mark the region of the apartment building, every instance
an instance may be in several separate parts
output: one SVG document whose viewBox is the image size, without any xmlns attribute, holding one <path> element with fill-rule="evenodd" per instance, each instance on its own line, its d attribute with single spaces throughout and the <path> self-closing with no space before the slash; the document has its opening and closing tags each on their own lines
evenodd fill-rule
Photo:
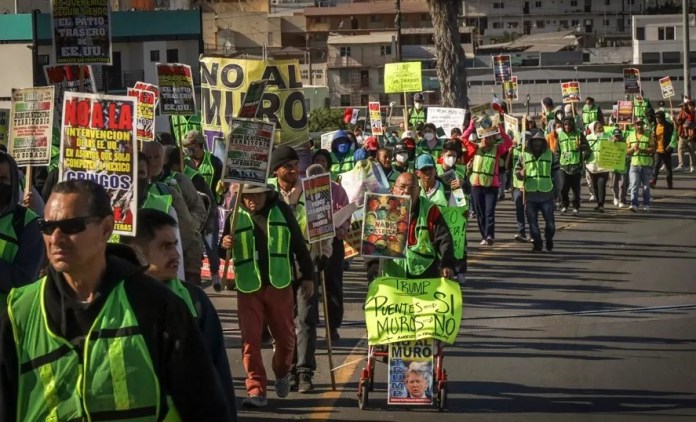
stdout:
<svg viewBox="0 0 696 422">
<path fill-rule="evenodd" d="M 684 36 L 683 23 L 683 18 L 681 14 L 674 14 L 670 15 L 645 15 L 633 16 L 633 64 L 678 64 L 683 63 L 682 53 Z M 688 18 L 689 34 L 691 48 L 688 59 L 690 63 L 696 62 L 696 15 L 690 14 Z"/>
</svg>

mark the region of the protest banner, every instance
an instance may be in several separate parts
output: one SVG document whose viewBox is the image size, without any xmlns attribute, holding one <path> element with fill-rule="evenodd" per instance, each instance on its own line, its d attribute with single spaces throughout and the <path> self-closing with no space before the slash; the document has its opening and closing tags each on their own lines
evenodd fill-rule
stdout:
<svg viewBox="0 0 696 422">
<path fill-rule="evenodd" d="M 231 131 L 230 122 L 240 108 L 244 94 L 252 81 L 268 79 L 269 82 L 263 95 L 257 118 L 275 123 L 275 145 L 287 145 L 295 147 L 304 145 L 309 138 L 307 110 L 299 70 L 299 62 L 295 60 L 261 60 L 213 57 L 202 57 L 200 61 L 201 71 L 201 109 L 203 133 L 210 147 L 214 145 L 215 139 L 227 137 Z"/>
<path fill-rule="evenodd" d="M 159 106 L 160 91 L 158 86 L 140 81 L 139 81 L 134 84 L 133 88 L 139 90 L 148 91 L 154 94 L 155 98 L 155 108 L 158 108 Z"/>
<path fill-rule="evenodd" d="M 503 94 L 503 98 L 507 101 L 517 101 L 519 98 L 517 76 L 512 76 L 509 81 L 504 81 L 502 85 Z"/>
<path fill-rule="evenodd" d="M 233 183 L 246 183 L 266 187 L 269 174 L 270 155 L 273 148 L 273 140 L 275 124 L 258 120 L 235 118 L 232 123 L 233 129 L 227 144 L 223 162 L 222 181 Z"/>
<path fill-rule="evenodd" d="M 0 109 L 0 145 L 7 146 L 8 136 L 8 131 L 10 115 L 10 109 Z"/>
<path fill-rule="evenodd" d="M 110 4 L 109 0 L 93 0 L 77 2 L 73 0 L 51 0 L 51 22 L 54 57 L 54 64 L 99 64 L 112 65 L 112 58 Z"/>
<path fill-rule="evenodd" d="M 597 153 L 597 164 L 600 168 L 605 169 L 622 172 L 626 171 L 626 160 L 627 150 L 626 143 L 622 142 L 615 142 L 607 140 L 601 140 L 598 152 Z"/>
<path fill-rule="evenodd" d="M 468 207 L 457 206 L 455 207 L 441 207 L 441 212 L 446 223 L 450 231 L 452 237 L 454 249 L 454 255 L 456 259 L 463 259 L 466 255 L 466 248 L 467 244 L 466 237 L 466 231 L 468 224 L 467 213 L 468 215 Z"/>
<path fill-rule="evenodd" d="M 512 74 L 511 59 L 511 55 L 498 55 L 492 57 L 492 61 L 493 65 L 495 82 L 503 82 L 511 80 Z"/>
<path fill-rule="evenodd" d="M 135 145 L 136 133 L 137 109 L 136 98 L 127 96 L 117 96 L 67 92 L 64 96 L 61 136 L 59 175 L 59 181 L 78 179 L 91 180 L 102 185 L 110 195 L 112 207 L 114 211 L 114 234 L 123 235 L 135 235 L 136 224 L 138 191 L 137 186 L 137 149 Z"/>
<path fill-rule="evenodd" d="M 410 210 L 411 202 L 410 197 L 387 194 L 381 194 L 366 192 L 365 197 L 365 210 L 363 218 L 363 229 L 361 247 L 361 255 L 366 257 L 383 258 L 403 258 L 405 254 L 410 218 Z"/>
<path fill-rule="evenodd" d="M 9 154 L 13 156 L 18 166 L 45 166 L 49 164 L 51 156 L 52 132 L 54 105 L 54 86 L 30 88 L 13 89 L 10 114 L 8 149 Z"/>
<path fill-rule="evenodd" d="M 458 128 L 461 130 L 464 123 L 466 110 L 462 108 L 431 107 L 430 107 L 428 106 L 427 111 L 428 122 L 434 124 L 436 128 L 441 126 L 447 136 L 450 134 L 453 128 Z"/>
<path fill-rule="evenodd" d="M 620 123 L 629 124 L 633 123 L 633 101 L 618 101 L 617 118 L 617 122 Z"/>
<path fill-rule="evenodd" d="M 306 178 L 302 180 L 305 199 L 305 206 L 307 217 L 307 223 L 308 239 L 311 244 L 325 239 L 332 239 L 335 235 L 335 230 L 333 220 L 333 211 L 331 193 L 331 178 L 329 173 Z"/>
<path fill-rule="evenodd" d="M 388 395 L 387 404 L 410 405 L 432 405 L 433 395 L 433 358 L 437 352 L 436 347 L 432 339 L 415 340 L 388 344 Z"/>
<path fill-rule="evenodd" d="M 55 85 L 54 106 L 54 127 L 59 128 L 61 120 L 62 114 L 63 97 L 65 92 L 76 92 L 80 91 L 90 93 L 97 93 L 96 86 L 91 65 L 45 65 L 43 67 L 46 80 L 48 85 Z M 82 68 L 82 80 L 80 80 L 80 68 Z"/>
<path fill-rule="evenodd" d="M 177 63 L 156 63 L 161 105 L 161 113 L 164 115 L 181 115 L 190 116 L 196 114 L 196 104 L 194 87 L 191 68 L 189 65 Z"/>
<path fill-rule="evenodd" d="M 580 102 L 580 87 L 579 82 L 575 81 L 561 83 L 562 97 L 562 101 L 565 105 L 565 103 L 576 103 Z"/>
<path fill-rule="evenodd" d="M 333 142 L 333 136 L 339 131 L 333 131 L 322 134 L 320 139 L 321 149 L 324 149 L 330 152 L 332 151 L 331 148 L 332 140 Z"/>
<path fill-rule="evenodd" d="M 237 117 L 242 118 L 256 118 L 261 102 L 264 93 L 269 81 L 267 80 L 258 80 L 260 81 L 255 81 L 250 84 L 247 91 L 244 96 L 240 110 Z"/>
<path fill-rule="evenodd" d="M 462 300 L 461 289 L 458 283 L 444 278 L 420 279 L 405 279 L 390 277 L 381 277 L 372 281 L 369 286 L 364 308 L 369 345 L 383 344 L 431 338 L 451 344 L 456 340 L 462 316 Z"/>
<path fill-rule="evenodd" d="M 506 133 L 512 138 L 515 143 L 519 144 L 520 140 L 519 120 L 516 118 L 508 114 L 504 114 L 503 118 L 504 120 L 504 125 Z"/>
<path fill-rule="evenodd" d="M 663 99 L 671 98 L 671 97 L 675 96 L 675 91 L 673 85 L 669 76 L 660 79 L 659 81 L 662 95 Z"/>
<path fill-rule="evenodd" d="M 127 90 L 127 95 L 137 99 L 137 111 L 136 134 L 138 142 L 147 142 L 154 141 L 155 137 L 155 106 L 156 98 L 153 92 L 139 89 L 129 88 Z"/>
<path fill-rule="evenodd" d="M 362 220 L 357 220 L 352 222 L 350 228 L 347 233 L 343 243 L 344 245 L 344 259 L 350 259 L 360 254 L 360 247 L 362 236 Z"/>
<path fill-rule="evenodd" d="M 422 71 L 421 62 L 403 62 L 399 63 L 386 63 L 384 69 L 384 79 L 385 93 L 395 93 L 418 92 L 422 91 Z"/>
<path fill-rule="evenodd" d="M 475 119 L 475 125 L 477 134 L 480 139 L 490 136 L 496 135 L 500 132 L 498 128 L 500 120 L 500 116 L 498 112 L 492 109 L 491 103 L 486 103 L 471 108 L 472 118 Z"/>
<path fill-rule="evenodd" d="M 372 136 L 380 136 L 384 134 L 382 120 L 380 102 L 369 102 L 368 106 L 370 122 Z"/>
<path fill-rule="evenodd" d="M 624 94 L 641 94 L 640 70 L 636 68 L 623 68 L 624 90 Z"/>
</svg>

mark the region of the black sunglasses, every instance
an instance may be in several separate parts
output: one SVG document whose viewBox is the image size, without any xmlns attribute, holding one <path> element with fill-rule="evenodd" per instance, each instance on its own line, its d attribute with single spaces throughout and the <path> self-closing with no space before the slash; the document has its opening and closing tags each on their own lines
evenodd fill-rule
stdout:
<svg viewBox="0 0 696 422">
<path fill-rule="evenodd" d="M 87 225 L 90 220 L 97 220 L 101 219 L 100 217 L 88 216 L 81 217 L 77 217 L 68 219 L 53 221 L 42 219 L 37 220 L 40 231 L 44 234 L 49 236 L 52 235 L 56 228 L 59 228 L 63 234 L 70 235 L 79 233 L 85 230 Z"/>
</svg>

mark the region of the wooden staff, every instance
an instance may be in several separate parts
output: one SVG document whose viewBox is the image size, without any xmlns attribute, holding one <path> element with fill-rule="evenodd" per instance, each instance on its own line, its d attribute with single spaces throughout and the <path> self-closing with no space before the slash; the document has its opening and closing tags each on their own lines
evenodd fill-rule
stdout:
<svg viewBox="0 0 696 422">
<path fill-rule="evenodd" d="M 403 91 L 404 106 L 403 110 L 404 120 L 404 131 L 410 130 L 408 129 L 409 121 L 407 97 L 407 93 Z"/>
<path fill-rule="evenodd" d="M 238 186 L 237 195 L 235 199 L 232 211 L 232 218 L 230 226 L 230 235 L 234 240 L 234 235 L 236 228 L 238 216 L 238 211 L 242 198 L 244 187 L 241 183 Z M 222 285 L 227 287 L 227 275 L 229 267 L 229 263 L 232 257 L 232 251 L 235 246 L 233 241 L 232 247 L 226 251 L 225 263 L 223 268 Z"/>
<path fill-rule="evenodd" d="M 32 171 L 32 167 L 28 165 L 26 168 L 25 179 L 24 193 L 24 197 L 23 199 L 27 197 L 31 192 L 32 182 L 33 173 Z M 30 207 L 28 203 L 27 208 L 29 208 Z"/>
<path fill-rule="evenodd" d="M 332 388 L 334 392 L 336 389 L 336 384 L 335 375 L 333 369 L 332 343 L 328 310 L 328 302 L 326 286 L 324 275 L 322 270 L 318 270 L 318 274 L 322 289 L 322 294 L 323 308 L 325 320 L 325 334 L 326 336 L 329 365 Z M 317 243 L 319 244 L 319 260 L 323 255 L 321 240 Z"/>
<path fill-rule="evenodd" d="M 670 109 L 669 113 L 671 121 L 672 119 L 673 121 L 673 108 L 672 97 L 669 97 Z"/>
</svg>

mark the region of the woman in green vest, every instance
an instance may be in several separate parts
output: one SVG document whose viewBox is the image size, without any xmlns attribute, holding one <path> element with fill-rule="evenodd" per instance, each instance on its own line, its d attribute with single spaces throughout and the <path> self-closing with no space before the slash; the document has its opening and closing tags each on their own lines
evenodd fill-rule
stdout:
<svg viewBox="0 0 696 422">
<path fill-rule="evenodd" d="M 609 174 L 612 169 L 604 168 L 599 165 L 602 145 L 606 142 L 612 142 L 612 137 L 610 132 L 605 132 L 604 124 L 600 121 L 596 121 L 591 127 L 592 132 L 586 136 L 591 152 L 585 164 L 588 173 L 590 178 L 595 198 L 597 205 L 594 210 L 600 213 L 604 213 L 604 206 L 606 194 L 606 188 L 609 178 Z"/>
</svg>

